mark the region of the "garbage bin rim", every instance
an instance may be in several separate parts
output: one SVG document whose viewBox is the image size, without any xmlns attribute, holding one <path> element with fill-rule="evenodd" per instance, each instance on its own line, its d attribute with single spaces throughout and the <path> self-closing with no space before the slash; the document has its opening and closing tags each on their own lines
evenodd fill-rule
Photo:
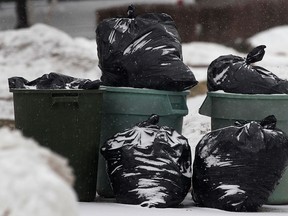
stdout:
<svg viewBox="0 0 288 216">
<path fill-rule="evenodd" d="M 288 99 L 288 95 L 286 94 L 247 94 L 233 93 L 229 93 L 222 91 L 217 91 L 215 92 L 207 92 L 207 96 L 210 97 L 226 98 L 230 98 L 247 99 L 283 99 Z"/>
<path fill-rule="evenodd" d="M 105 92 L 112 92 L 129 93 L 135 93 L 142 94 L 140 93 L 147 94 L 160 94 L 177 95 L 185 95 L 185 96 L 189 94 L 190 92 L 189 90 L 183 91 L 169 91 L 152 89 L 144 88 L 123 87 L 118 87 L 104 86 L 100 86 L 100 90 L 102 90 Z"/>
<path fill-rule="evenodd" d="M 88 89 L 90 90 L 84 89 L 24 89 L 18 88 L 16 89 L 9 89 L 10 92 L 15 93 L 27 93 L 31 94 L 35 93 L 39 94 L 40 93 L 86 93 L 84 94 L 91 93 L 102 93 L 102 90 L 96 89 Z"/>
</svg>

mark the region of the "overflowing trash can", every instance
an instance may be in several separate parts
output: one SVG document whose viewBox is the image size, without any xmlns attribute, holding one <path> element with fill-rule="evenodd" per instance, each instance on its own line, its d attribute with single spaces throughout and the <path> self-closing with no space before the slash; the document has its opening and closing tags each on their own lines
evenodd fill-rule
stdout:
<svg viewBox="0 0 288 216">
<path fill-rule="evenodd" d="M 179 134 L 182 131 L 183 117 L 188 114 L 188 110 L 186 102 L 186 98 L 189 92 L 189 91 L 180 92 L 145 89 L 125 87 L 105 87 L 101 87 L 103 94 L 102 116 L 101 125 L 101 132 L 100 141 L 102 146 L 106 141 L 117 133 L 130 128 L 139 122 L 147 120 L 151 114 L 157 114 L 160 118 L 159 125 L 173 127 Z M 102 155 L 99 155 L 97 189 L 98 194 L 103 197 L 114 197 L 113 193 L 106 170 L 105 160 Z"/>
<path fill-rule="evenodd" d="M 15 118 L 15 127 L 23 132 L 25 136 L 34 138 L 40 145 L 45 146 L 67 158 L 74 171 L 76 179 L 75 184 L 75 188 L 79 201 L 94 201 L 96 194 L 97 170 L 101 121 L 102 93 L 100 90 L 58 89 L 55 90 L 51 89 L 47 90 L 33 89 L 9 89 L 13 94 Z"/>
<path fill-rule="evenodd" d="M 235 93 L 213 92 L 208 92 L 204 101 L 199 110 L 199 113 L 211 117 L 211 130 L 213 130 L 233 125 L 237 120 L 252 121 L 252 120 L 259 121 L 266 117 L 266 116 L 273 115 L 277 118 L 277 127 L 288 134 L 288 117 L 287 113 L 288 103 L 288 95 L 284 94 L 239 94 Z M 288 170 L 287 167 L 279 183 L 276 187 L 274 191 L 270 196 L 268 200 L 268 204 L 288 204 Z M 277 155 L 275 155 L 275 160 L 277 160 Z"/>
<path fill-rule="evenodd" d="M 175 129 L 179 133 L 181 133 L 183 120 L 183 116 L 188 113 L 186 102 L 187 91 L 199 83 L 190 68 L 183 61 L 182 48 L 181 39 L 177 30 L 176 24 L 171 16 L 165 13 L 150 13 L 138 14 L 135 5 L 129 5 L 127 9 L 127 17 L 114 17 L 101 21 L 98 25 L 95 32 L 96 34 L 97 52 L 99 61 L 98 65 L 102 72 L 101 79 L 101 85 L 106 86 L 103 95 L 103 106 L 101 134 L 101 146 L 107 140 L 116 134 L 132 127 L 136 124 L 145 120 L 152 114 L 157 114 L 160 118 L 159 126 L 168 126 Z M 99 158 L 97 186 L 97 192 L 100 196 L 109 197 L 114 196 L 108 180 L 104 158 L 100 154 Z"/>
</svg>

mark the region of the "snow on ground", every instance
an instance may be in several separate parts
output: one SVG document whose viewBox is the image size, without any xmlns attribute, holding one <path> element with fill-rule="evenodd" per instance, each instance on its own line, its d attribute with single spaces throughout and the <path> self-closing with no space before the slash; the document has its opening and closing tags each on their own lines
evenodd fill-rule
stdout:
<svg viewBox="0 0 288 216">
<path fill-rule="evenodd" d="M 183 62 L 188 65 L 191 69 L 195 76 L 198 81 L 202 81 L 206 80 L 207 70 L 207 66 L 215 59 L 220 56 L 224 54 L 230 54 L 244 56 L 244 54 L 242 54 L 231 48 L 218 44 L 214 43 L 202 42 L 194 42 L 190 43 L 182 43 Z"/>
<path fill-rule="evenodd" d="M 213 60 L 222 55 L 229 54 L 244 56 L 240 53 L 229 47 L 226 47 L 222 45 L 214 43 L 202 42 L 193 42 L 191 43 L 183 43 L 182 46 L 183 60 L 185 64 L 192 65 L 208 66 Z M 206 76 L 206 71 L 205 74 Z"/>
<path fill-rule="evenodd" d="M 229 212 L 216 209 L 196 207 L 191 201 L 191 196 L 188 195 L 184 202 L 182 207 L 176 208 L 159 209 L 155 208 L 145 208 L 138 206 L 119 204 L 111 202 L 103 201 L 99 201 L 91 203 L 81 203 L 80 208 L 80 216 L 94 216 L 100 213 L 105 214 L 105 216 L 136 216 L 172 216 L 224 216 L 229 215 L 236 216 L 234 215 L 245 216 L 249 215 L 266 216 L 277 216 L 287 214 L 288 210 L 287 206 L 263 206 L 259 212 L 253 213 L 243 213 Z"/>
<path fill-rule="evenodd" d="M 281 78 L 288 79 L 288 42 L 287 38 L 288 30 L 288 25 L 280 26 L 269 29 L 259 33 L 253 36 L 247 40 L 252 46 L 266 45 L 265 54 L 263 60 L 256 64 L 269 70 L 277 75 Z"/>
<path fill-rule="evenodd" d="M 195 147 L 200 140 L 204 135 L 210 131 L 210 117 L 204 116 L 199 114 L 198 111 L 201 105 L 205 98 L 205 96 L 195 96 L 197 97 L 190 98 L 187 100 L 187 104 L 189 111 L 188 115 L 184 117 L 183 122 L 183 129 L 182 133 L 188 140 L 191 147 L 192 153 L 194 153 L 194 151 Z"/>
<path fill-rule="evenodd" d="M 8 92 L 8 78 L 14 76 L 21 76 L 29 80 L 31 80 L 39 77 L 46 73 L 57 72 L 73 76 L 94 79 L 98 78 L 101 75 L 97 65 L 97 51 L 96 42 L 84 39 L 85 38 L 72 38 L 67 34 L 56 29 L 43 24 L 37 24 L 28 29 L 4 31 L 0 32 L 0 69 L 1 73 L 0 86 L 0 98 L 8 98 L 12 96 Z"/>
<path fill-rule="evenodd" d="M 34 140 L 25 138 L 22 135 L 19 131 L 12 131 L 7 128 L 0 128 L 0 169 L 1 173 L 0 190 L 0 216 L 24 215 L 28 216 L 61 216 L 65 215 L 74 216 L 78 216 L 78 207 L 76 194 L 72 187 L 74 180 L 72 169 L 68 165 L 68 161 L 58 155 L 43 147 L 38 145 Z"/>
<path fill-rule="evenodd" d="M 42 24 L 37 24 L 28 29 L 4 31 L 0 32 L 0 71 L 1 75 L 0 80 L 0 119 L 13 119 L 14 117 L 12 98 L 12 93 L 9 92 L 8 83 L 8 77 L 18 76 L 23 77 L 30 81 L 39 77 L 46 73 L 55 72 L 61 73 L 72 76 L 82 78 L 87 78 L 93 80 L 99 78 L 101 72 L 98 66 L 97 49 L 96 42 L 92 40 L 88 40 L 84 38 L 72 38 L 67 34 L 55 28 Z"/>
<path fill-rule="evenodd" d="M 266 51 L 266 55 L 272 54 L 281 55 L 288 55 L 288 49 L 287 51 L 288 43 L 287 37 L 288 31 L 288 26 L 278 26 L 261 32 L 248 39 L 248 40 L 251 44 L 255 46 L 256 45 L 263 44 L 267 46 Z"/>
<path fill-rule="evenodd" d="M 97 47 L 95 41 L 82 38 L 72 38 L 67 34 L 52 27 L 42 24 L 37 24 L 28 29 L 3 31 L 0 34 L 0 119 L 14 119 L 12 95 L 9 91 L 8 84 L 8 77 L 21 76 L 28 80 L 32 80 L 41 76 L 46 73 L 56 72 L 80 78 L 99 79 L 101 72 L 98 67 Z M 258 34 L 250 38 L 249 42 L 255 46 L 262 44 L 267 45 L 266 54 L 263 60 L 258 64 L 270 70 L 281 78 L 288 78 L 288 43 L 287 36 L 288 26 L 282 26 Z M 190 66 L 198 81 L 206 80 L 207 67 L 213 60 L 221 55 L 233 54 L 245 57 L 247 54 L 239 53 L 231 48 L 217 44 L 211 43 L 192 42 L 183 44 L 183 58 L 184 63 Z M 198 110 L 206 96 L 204 95 L 187 99 L 189 114 L 184 118 L 183 131 L 183 135 L 187 137 L 193 150 L 203 135 L 207 133 L 210 129 L 210 118 L 198 114 Z M 81 214 L 86 216 L 95 214 L 95 206 L 97 206 L 97 212 L 106 212 L 109 208 L 108 215 L 113 215 L 116 213 L 122 215 L 134 215 L 139 213 L 139 207 L 131 207 L 128 211 L 119 212 L 128 206 L 112 203 L 103 203 L 98 203 L 81 204 Z M 180 213 L 186 215 L 195 213 L 204 215 L 219 214 L 226 214 L 227 212 L 216 210 L 209 210 L 202 208 L 198 208 L 197 210 L 189 204 L 187 209 L 183 208 L 166 211 L 156 209 L 152 210 L 143 209 L 141 214 L 157 215 L 162 213 L 168 216 Z M 270 216 L 272 212 L 287 212 L 288 208 L 274 207 L 276 208 L 269 207 L 265 208 Z M 187 202 L 190 203 L 190 197 Z"/>
</svg>

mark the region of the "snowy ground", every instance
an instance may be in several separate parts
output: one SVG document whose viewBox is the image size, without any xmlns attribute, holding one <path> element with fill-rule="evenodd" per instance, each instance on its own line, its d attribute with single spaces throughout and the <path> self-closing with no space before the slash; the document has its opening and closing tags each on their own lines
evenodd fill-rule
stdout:
<svg viewBox="0 0 288 216">
<path fill-rule="evenodd" d="M 116 213 L 119 216 L 163 216 L 197 216 L 216 216 L 233 215 L 246 216 L 250 215 L 265 216 L 276 216 L 283 215 L 288 213 L 288 206 L 277 206 L 267 205 L 263 206 L 259 212 L 255 213 L 241 213 L 229 212 L 216 209 L 208 208 L 204 208 L 196 207 L 191 201 L 191 197 L 187 195 L 187 197 L 179 208 L 169 208 L 165 209 L 145 208 L 138 206 L 118 204 L 111 201 L 98 201 L 91 203 L 80 203 L 80 216 L 94 216 L 102 213 L 106 216 L 115 216 Z"/>
<path fill-rule="evenodd" d="M 0 119 L 14 119 L 12 96 L 8 88 L 8 78 L 14 76 L 20 76 L 30 80 L 37 78 L 45 73 L 56 72 L 76 77 L 82 78 L 99 79 L 101 72 L 98 67 L 97 49 L 95 41 L 82 38 L 73 38 L 63 32 L 49 26 L 42 24 L 36 24 L 30 28 L 16 31 L 12 30 L 4 31 L 0 32 Z M 116 215 L 152 215 L 165 214 L 166 216 L 178 214 L 185 215 L 189 215 L 193 214 L 200 215 L 222 215 L 230 213 L 217 210 L 194 207 L 189 196 L 184 203 L 184 207 L 175 209 L 146 209 L 135 206 L 129 206 L 106 202 L 84 203 L 80 203 L 80 213 L 84 216 L 94 215 L 98 213 L 104 213 L 109 216 Z M 282 26 L 261 33 L 252 37 L 249 41 L 255 46 L 262 44 L 267 46 L 265 58 L 259 64 L 282 78 L 288 79 L 288 42 L 287 38 L 288 30 L 288 26 Z M 206 79 L 206 73 L 207 67 L 213 60 L 221 55 L 232 54 L 244 57 L 247 54 L 239 53 L 231 48 L 212 43 L 208 43 L 192 42 L 194 43 L 183 44 L 183 50 L 184 62 L 190 66 L 198 81 L 202 81 Z M 198 110 L 206 96 L 204 95 L 188 99 L 189 114 L 184 118 L 183 135 L 187 137 L 193 149 L 202 136 L 210 130 L 210 118 L 198 114 Z M 274 214 L 274 212 L 288 212 L 288 206 L 265 206 L 258 215 Z M 193 66 L 206 65 L 206 67 L 195 67 Z"/>
</svg>

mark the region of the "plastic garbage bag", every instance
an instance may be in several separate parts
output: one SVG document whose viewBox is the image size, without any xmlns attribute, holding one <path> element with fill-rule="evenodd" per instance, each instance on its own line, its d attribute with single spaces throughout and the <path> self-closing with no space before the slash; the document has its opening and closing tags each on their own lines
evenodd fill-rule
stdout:
<svg viewBox="0 0 288 216">
<path fill-rule="evenodd" d="M 258 94 L 271 94 L 288 93 L 288 81 L 281 79 L 271 72 L 262 67 L 258 66 L 254 66 L 250 64 L 256 62 L 261 61 L 265 53 L 266 45 L 262 45 L 255 48 L 248 54 L 246 58 L 241 57 L 232 55 L 227 55 L 221 56 L 216 59 L 209 65 L 207 75 L 207 86 L 209 91 L 213 91 L 222 90 L 226 92 L 233 93 Z"/>
<path fill-rule="evenodd" d="M 252 121 L 243 125 L 239 123 L 237 126 L 232 126 L 212 131 L 203 137 L 196 147 L 192 181 L 193 189 L 192 195 L 195 202 L 200 206 L 216 208 L 231 211 L 257 211 L 259 207 L 266 203 L 269 196 L 280 179 L 287 165 L 288 153 L 288 138 L 283 132 L 276 128 L 276 118 L 270 115 L 259 123 Z"/>
<path fill-rule="evenodd" d="M 142 88 L 146 88 L 162 90 L 181 91 L 191 88 L 198 83 L 189 67 L 184 64 L 182 60 L 182 49 L 179 35 L 173 20 L 169 15 L 162 13 L 149 13 L 134 17 L 134 8 L 130 6 L 128 9 L 128 18 L 113 18 L 102 21 L 98 26 L 96 30 L 96 38 L 99 63 L 99 67 L 102 71 L 101 81 L 103 82 L 103 85 Z"/>
<path fill-rule="evenodd" d="M 106 160 L 107 164 L 107 171 L 117 203 L 134 204 L 149 207 L 156 207 L 160 208 L 176 206 L 182 202 L 187 194 L 191 186 L 192 171 L 191 162 L 191 152 L 187 139 L 178 133 L 174 129 L 164 126 L 160 126 L 156 125 L 159 119 L 158 115 L 152 115 L 148 120 L 140 123 L 131 128 L 117 134 L 106 142 L 101 149 L 102 154 Z"/>
<path fill-rule="evenodd" d="M 8 79 L 9 87 L 11 89 L 64 89 L 98 89 L 100 86 L 100 80 L 98 80 L 92 81 L 88 79 L 84 79 L 76 78 L 69 76 L 52 72 L 53 73 L 46 74 L 32 81 L 29 81 L 22 77 L 12 77 Z"/>
</svg>

